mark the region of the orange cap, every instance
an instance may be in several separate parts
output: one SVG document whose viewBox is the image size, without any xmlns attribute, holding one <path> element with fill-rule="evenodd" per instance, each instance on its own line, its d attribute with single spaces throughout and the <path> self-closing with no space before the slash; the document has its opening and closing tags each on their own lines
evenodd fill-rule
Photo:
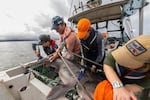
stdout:
<svg viewBox="0 0 150 100">
<path fill-rule="evenodd" d="M 91 25 L 91 24 L 90 20 L 86 18 L 81 18 L 83 19 L 80 19 L 77 25 L 78 31 L 77 36 L 79 39 L 83 39 L 86 35 Z"/>
</svg>

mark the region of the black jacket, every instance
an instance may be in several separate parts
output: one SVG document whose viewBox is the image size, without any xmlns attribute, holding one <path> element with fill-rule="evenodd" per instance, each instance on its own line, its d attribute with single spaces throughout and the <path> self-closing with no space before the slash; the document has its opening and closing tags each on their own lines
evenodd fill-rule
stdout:
<svg viewBox="0 0 150 100">
<path fill-rule="evenodd" d="M 43 47 L 44 52 L 48 55 L 49 55 L 55 52 L 58 47 L 56 43 L 55 44 L 55 40 L 51 40 L 50 43 L 51 41 L 50 46 L 51 47 Z"/>
<path fill-rule="evenodd" d="M 84 57 L 91 60 L 96 62 L 98 63 L 102 63 L 104 59 L 105 52 L 104 49 L 105 49 L 104 46 L 103 39 L 102 35 L 93 29 L 92 30 L 89 37 L 85 40 L 81 40 L 81 43 Z M 92 63 L 85 61 L 84 62 L 87 66 L 91 67 L 91 65 L 94 65 Z"/>
</svg>

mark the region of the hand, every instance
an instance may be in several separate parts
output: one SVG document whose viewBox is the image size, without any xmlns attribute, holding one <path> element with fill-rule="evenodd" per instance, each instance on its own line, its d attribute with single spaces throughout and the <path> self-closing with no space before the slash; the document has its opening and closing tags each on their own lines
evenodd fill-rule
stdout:
<svg viewBox="0 0 150 100">
<path fill-rule="evenodd" d="M 130 92 L 137 94 L 135 93 L 141 92 L 142 92 L 142 91 L 144 88 L 138 85 L 134 84 L 129 84 L 125 85 L 125 87 L 128 91 L 132 91 Z"/>
<path fill-rule="evenodd" d="M 133 92 L 128 91 L 125 87 L 119 87 L 121 88 L 117 88 L 113 89 L 113 94 L 114 92 L 113 96 L 113 100 L 137 100 L 137 99 Z"/>
<path fill-rule="evenodd" d="M 39 55 L 38 58 L 38 60 L 41 60 L 43 57 Z"/>
<path fill-rule="evenodd" d="M 40 53 L 39 52 L 35 50 L 34 53 L 34 54 L 36 57 L 40 56 Z"/>
<path fill-rule="evenodd" d="M 58 53 L 56 51 L 49 59 L 50 62 L 52 62 L 58 57 Z"/>
<path fill-rule="evenodd" d="M 96 70 L 96 66 L 94 65 L 92 65 L 91 69 L 90 67 L 91 72 L 95 72 Z"/>
</svg>

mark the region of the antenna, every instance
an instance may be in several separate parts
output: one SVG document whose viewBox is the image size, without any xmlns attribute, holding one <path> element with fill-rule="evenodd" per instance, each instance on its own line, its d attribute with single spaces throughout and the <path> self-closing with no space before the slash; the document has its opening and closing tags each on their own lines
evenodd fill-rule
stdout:
<svg viewBox="0 0 150 100">
<path fill-rule="evenodd" d="M 71 4 L 69 13 L 68 17 L 69 15 L 70 17 L 72 8 L 73 2 L 73 0 L 71 0 Z"/>
</svg>

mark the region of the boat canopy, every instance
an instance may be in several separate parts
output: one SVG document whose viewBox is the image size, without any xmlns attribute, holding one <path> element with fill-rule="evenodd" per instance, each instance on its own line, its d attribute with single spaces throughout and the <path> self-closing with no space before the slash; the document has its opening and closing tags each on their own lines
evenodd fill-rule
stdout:
<svg viewBox="0 0 150 100">
<path fill-rule="evenodd" d="M 110 20 L 114 20 L 121 19 L 123 14 L 122 11 L 122 6 L 128 2 L 125 0 L 123 1 L 121 1 L 105 5 L 99 5 L 98 7 L 92 8 L 90 9 L 77 14 L 69 18 L 68 21 L 72 22 L 76 24 L 77 24 L 78 21 L 82 18 L 86 18 L 90 19 L 90 20 L 92 24 L 100 22 L 102 22 Z"/>
</svg>

